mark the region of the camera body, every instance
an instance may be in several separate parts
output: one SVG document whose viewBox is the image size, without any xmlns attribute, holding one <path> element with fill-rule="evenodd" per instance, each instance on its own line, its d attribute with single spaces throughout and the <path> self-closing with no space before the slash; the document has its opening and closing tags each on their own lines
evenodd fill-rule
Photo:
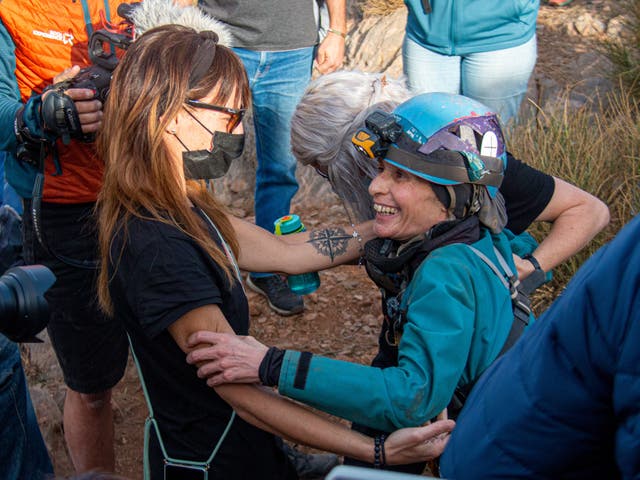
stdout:
<svg viewBox="0 0 640 480">
<path fill-rule="evenodd" d="M 103 102 L 106 100 L 109 93 L 111 79 L 113 71 L 105 68 L 99 65 L 93 65 L 84 69 L 83 69 L 72 79 L 64 83 L 66 84 L 64 90 L 71 88 L 83 88 L 90 89 L 95 91 L 95 98 Z"/>
<path fill-rule="evenodd" d="M 65 90 L 69 88 L 86 88 L 94 90 L 96 94 L 95 98 L 104 102 L 108 96 L 112 74 L 118 63 L 118 56 L 116 52 L 118 50 L 124 51 L 128 48 L 133 40 L 132 27 L 125 30 L 124 33 L 114 32 L 105 28 L 96 31 L 91 34 L 88 47 L 89 57 L 93 65 L 81 70 L 74 78 L 62 83 Z"/>
<path fill-rule="evenodd" d="M 82 128 L 74 101 L 64 92 L 69 89 L 76 88 L 92 89 L 95 93 L 94 98 L 104 103 L 108 97 L 112 75 L 118 63 L 118 51 L 125 51 L 133 41 L 133 24 L 130 18 L 132 8 L 124 9 L 122 15 L 126 20 L 124 26 L 114 30 L 111 26 L 105 24 L 104 28 L 94 31 L 90 37 L 88 47 L 88 55 L 93 65 L 83 69 L 73 78 L 52 85 L 45 90 L 51 90 L 44 100 L 41 111 L 43 124 L 46 130 L 60 136 L 64 144 L 68 144 L 72 138 L 78 139 L 85 142 L 91 142 L 95 140 L 95 133 L 86 134 L 82 132 Z M 122 4 L 118 10 L 120 15 Z"/>
</svg>

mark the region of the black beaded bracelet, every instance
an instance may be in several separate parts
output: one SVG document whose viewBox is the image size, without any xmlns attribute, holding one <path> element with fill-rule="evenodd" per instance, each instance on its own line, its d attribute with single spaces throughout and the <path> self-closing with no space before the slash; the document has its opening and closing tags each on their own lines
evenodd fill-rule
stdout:
<svg viewBox="0 0 640 480">
<path fill-rule="evenodd" d="M 386 465 L 386 456 L 384 447 L 384 443 L 387 437 L 383 434 L 374 437 L 374 468 L 380 469 Z"/>
</svg>

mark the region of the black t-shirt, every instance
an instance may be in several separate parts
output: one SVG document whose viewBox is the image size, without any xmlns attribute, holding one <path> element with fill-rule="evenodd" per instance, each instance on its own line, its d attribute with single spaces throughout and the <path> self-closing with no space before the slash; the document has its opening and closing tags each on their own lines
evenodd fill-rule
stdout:
<svg viewBox="0 0 640 480">
<path fill-rule="evenodd" d="M 231 289 L 223 270 L 194 241 L 174 227 L 160 222 L 135 218 L 128 222 L 126 244 L 122 229 L 115 237 L 111 250 L 113 262 L 110 266 L 111 280 L 109 287 L 116 317 L 122 320 L 130 336 L 141 368 L 165 447 L 172 458 L 202 461 L 208 458 L 230 419 L 232 408 L 197 376 L 195 367 L 186 363 L 185 355 L 168 332 L 167 327 L 194 308 L 210 304 L 218 304 L 235 333 L 243 335 L 248 334 L 249 317 L 247 300 L 240 284 L 236 281 Z M 273 436 L 248 424 L 237 416 L 213 462 L 209 479 L 284 479 L 295 478 L 289 463 Z M 152 479 L 163 479 L 162 456 L 155 441 L 150 449 Z M 212 238 L 219 238 L 212 231 Z"/>
<path fill-rule="evenodd" d="M 514 233 L 519 234 L 526 230 L 547 206 L 553 196 L 555 185 L 553 177 L 531 167 L 509 154 L 503 183 L 500 187 L 500 191 L 504 197 L 507 211 L 508 222 L 506 227 Z"/>
</svg>

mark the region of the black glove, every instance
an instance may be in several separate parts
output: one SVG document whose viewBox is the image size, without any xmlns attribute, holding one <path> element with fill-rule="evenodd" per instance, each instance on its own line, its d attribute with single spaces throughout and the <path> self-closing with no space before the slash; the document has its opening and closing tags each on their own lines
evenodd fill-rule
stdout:
<svg viewBox="0 0 640 480">
<path fill-rule="evenodd" d="M 73 99 L 64 93 L 65 82 L 52 86 L 42 100 L 41 115 L 44 131 L 60 138 L 65 145 L 69 144 L 72 138 L 85 139 L 77 110 Z"/>
</svg>

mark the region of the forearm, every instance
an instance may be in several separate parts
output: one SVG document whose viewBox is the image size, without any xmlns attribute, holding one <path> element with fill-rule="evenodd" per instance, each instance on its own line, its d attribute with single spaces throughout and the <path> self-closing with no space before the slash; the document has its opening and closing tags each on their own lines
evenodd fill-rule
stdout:
<svg viewBox="0 0 640 480">
<path fill-rule="evenodd" d="M 303 443 L 312 447 L 331 451 L 367 461 L 372 461 L 373 444 L 371 439 L 332 422 L 291 401 L 255 385 L 223 385 L 216 387 L 217 393 L 246 421 L 257 427 L 299 443 Z M 169 327 L 169 332 L 185 354 L 197 349 L 198 345 L 193 346 L 186 340 L 194 331 L 204 329 L 214 332 L 233 333 L 219 308 L 214 305 L 207 305 L 192 310 L 184 315 Z"/>
<path fill-rule="evenodd" d="M 330 22 L 329 28 L 334 29 L 338 31 L 346 33 L 347 26 L 346 17 L 346 0 L 326 0 L 327 9 L 329 14 Z"/>
<path fill-rule="evenodd" d="M 591 239 L 600 231 L 602 227 L 584 222 L 580 225 L 581 220 L 579 216 L 573 218 L 559 219 L 554 223 L 549 233 L 532 255 L 538 260 L 543 271 L 548 272 L 575 254 L 588 244 Z"/>
<path fill-rule="evenodd" d="M 372 222 L 367 222 L 354 227 L 330 227 L 284 236 L 276 236 L 256 226 L 242 220 L 230 217 L 240 244 L 240 253 L 238 257 L 238 261 L 241 268 L 256 272 L 265 271 L 269 272 L 273 271 L 294 274 L 320 270 L 328 268 L 355 260 L 362 256 L 364 243 L 373 237 L 373 227 Z"/>
<path fill-rule="evenodd" d="M 556 183 L 556 190 L 549 205 L 536 220 L 541 221 L 550 221 L 552 224 L 550 232 L 533 253 L 544 271 L 549 271 L 582 249 L 599 232 L 609 223 L 609 214 L 608 207 L 597 198 L 559 179 L 554 179 Z"/>
<path fill-rule="evenodd" d="M 301 382 L 298 373 L 300 363 L 300 352 L 287 351 L 281 372 L 278 387 L 281 394 L 336 416 L 377 429 L 389 432 L 396 429 L 421 425 L 437 415 L 448 403 L 451 392 L 441 393 L 450 382 L 444 381 L 439 386 L 421 371 L 414 371 L 401 367 L 393 367 L 382 369 L 314 355 L 311 360 L 306 378 Z"/>
<path fill-rule="evenodd" d="M 264 389 L 260 389 L 255 386 L 239 385 L 218 386 L 217 391 L 236 411 L 242 418 L 256 426 L 293 442 L 355 458 L 368 462 L 373 462 L 373 439 L 360 434 L 342 425 L 331 421 L 293 402 Z"/>
</svg>

